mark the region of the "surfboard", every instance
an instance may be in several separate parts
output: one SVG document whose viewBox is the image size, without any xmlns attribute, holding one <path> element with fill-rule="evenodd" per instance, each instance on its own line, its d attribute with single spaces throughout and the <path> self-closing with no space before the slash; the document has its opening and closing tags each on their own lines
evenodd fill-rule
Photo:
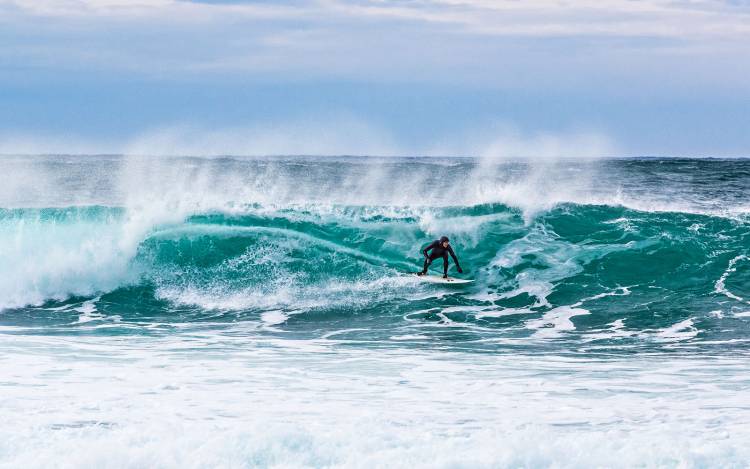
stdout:
<svg viewBox="0 0 750 469">
<path fill-rule="evenodd" d="M 445 279 L 440 275 L 425 275 L 421 276 L 417 276 L 420 280 L 431 283 L 448 284 L 452 284 L 456 285 L 473 283 L 475 280 L 467 279 L 462 279 L 449 277 Z"/>
</svg>

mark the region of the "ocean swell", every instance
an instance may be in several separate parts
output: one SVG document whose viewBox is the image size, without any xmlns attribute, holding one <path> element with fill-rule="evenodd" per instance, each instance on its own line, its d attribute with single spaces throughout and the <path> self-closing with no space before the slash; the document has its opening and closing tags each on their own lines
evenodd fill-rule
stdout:
<svg viewBox="0 0 750 469">
<path fill-rule="evenodd" d="M 521 210 L 501 204 L 436 207 L 307 205 L 279 207 L 255 205 L 189 215 L 181 221 L 158 224 L 144 231 L 124 208 L 101 207 L 0 210 L 0 230 L 4 260 L 0 290 L 5 314 L 28 305 L 55 307 L 73 299 L 100 298 L 99 309 L 132 320 L 149 316 L 152 307 L 169 321 L 169 311 L 190 311 L 196 318 L 219 311 L 233 312 L 249 319 L 276 312 L 299 318 L 379 315 L 399 324 L 418 315 L 427 323 L 460 324 L 500 336 L 528 336 L 547 339 L 580 334 L 583 340 L 615 339 L 676 341 L 740 337 L 745 331 L 750 266 L 744 261 L 749 228 L 744 221 L 723 217 L 673 212 L 642 212 L 619 206 L 560 204 L 527 220 Z M 475 283 L 465 288 L 449 290 L 421 283 L 409 273 L 419 269 L 422 244 L 444 233 L 449 233 L 464 268 Z M 671 333 L 685 328 L 696 332 L 688 335 Z"/>
</svg>

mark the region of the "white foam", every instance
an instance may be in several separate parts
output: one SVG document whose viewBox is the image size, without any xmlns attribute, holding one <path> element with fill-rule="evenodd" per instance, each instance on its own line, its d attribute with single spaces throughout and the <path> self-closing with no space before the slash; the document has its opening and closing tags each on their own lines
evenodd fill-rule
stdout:
<svg viewBox="0 0 750 469">
<path fill-rule="evenodd" d="M 535 314 L 536 312 L 530 309 L 526 308 L 486 308 L 479 310 L 480 311 L 474 314 L 477 319 L 488 318 L 497 318 L 507 316 L 516 315 Z"/>
<path fill-rule="evenodd" d="M 98 298 L 92 300 L 88 300 L 82 303 L 80 306 L 71 310 L 79 312 L 85 315 L 89 315 L 96 312 L 96 302 L 100 299 Z"/>
<path fill-rule="evenodd" d="M 268 311 L 261 314 L 261 321 L 266 325 L 270 326 L 282 324 L 288 320 L 289 316 L 284 312 L 279 310 L 273 311 Z"/>
<path fill-rule="evenodd" d="M 129 263 L 135 253 L 136 245 L 123 246 L 121 235 L 123 223 L 115 217 L 92 220 L 86 219 L 85 214 L 73 215 L 61 220 L 48 219 L 30 215 L 18 218 L 8 218 L 0 221 L 0 309 L 32 304 L 37 305 L 49 299 L 64 299 L 71 295 L 89 296 L 99 291 L 106 291 L 134 280 L 138 274 Z"/>
<path fill-rule="evenodd" d="M 571 319 L 576 316 L 591 314 L 588 310 L 581 308 L 576 308 L 568 306 L 561 306 L 551 310 L 546 313 L 539 319 L 531 320 L 526 322 L 526 327 L 530 329 L 536 329 L 532 337 L 541 338 L 553 338 L 558 337 L 561 333 L 575 330 L 575 326 Z"/>
<path fill-rule="evenodd" d="M 346 305 L 353 306 L 365 304 L 372 301 L 374 296 L 380 300 L 405 292 L 414 290 L 422 286 L 415 276 L 405 276 L 383 277 L 350 281 L 337 281 L 333 279 L 327 283 L 309 284 L 303 281 L 298 282 L 292 274 L 288 276 L 279 275 L 265 283 L 244 287 L 234 284 L 227 285 L 221 279 L 207 285 L 167 285 L 157 288 L 157 297 L 177 304 L 198 306 L 205 310 L 236 311 L 286 308 L 302 311 L 325 307 L 332 307 Z"/>
<path fill-rule="evenodd" d="M 714 292 L 718 293 L 740 302 L 748 303 L 745 299 L 729 291 L 726 287 L 726 281 L 729 276 L 737 270 L 736 264 L 741 261 L 749 259 L 746 255 L 739 255 L 732 259 L 731 259 L 727 268 L 715 283 Z"/>
<path fill-rule="evenodd" d="M 397 341 L 402 341 L 423 340 L 427 340 L 431 339 L 427 336 L 418 334 L 405 334 L 407 335 L 392 336 L 391 335 L 390 340 Z"/>
<path fill-rule="evenodd" d="M 631 294 L 630 288 L 626 287 L 618 287 L 613 290 L 594 295 L 593 296 L 581 299 L 580 301 L 572 305 L 573 307 L 579 306 L 588 301 L 592 301 L 611 296 L 626 296 Z"/>
<path fill-rule="evenodd" d="M 327 467 L 665 467 L 742 466 L 750 457 L 748 446 L 750 411 L 740 390 L 750 385 L 747 357 L 647 356 L 612 357 L 602 360 L 540 356 L 456 353 L 409 348 L 372 350 L 301 341 L 263 341 L 245 334 L 180 337 L 40 337 L 4 336 L 0 348 L 3 358 L 3 404 L 0 408 L 0 467 Z"/>
<path fill-rule="evenodd" d="M 623 329 L 625 325 L 624 323 L 624 319 L 618 319 L 608 324 L 614 330 L 618 330 Z"/>
<path fill-rule="evenodd" d="M 700 332 L 694 325 L 693 319 L 690 318 L 679 322 L 667 328 L 660 330 L 656 335 L 660 340 L 667 341 L 680 341 L 692 339 Z"/>
<path fill-rule="evenodd" d="M 83 323 L 101 319 L 105 316 L 97 312 L 96 303 L 101 299 L 98 297 L 91 300 L 88 300 L 82 303 L 80 307 L 72 308 L 72 310 L 80 313 L 77 323 Z"/>
<path fill-rule="evenodd" d="M 609 328 L 605 330 L 600 330 L 590 333 L 586 333 L 584 341 L 589 342 L 597 340 L 607 340 L 627 338 L 640 336 L 642 334 L 638 331 L 630 330 L 625 329 L 625 319 L 618 319 L 608 324 Z"/>
</svg>

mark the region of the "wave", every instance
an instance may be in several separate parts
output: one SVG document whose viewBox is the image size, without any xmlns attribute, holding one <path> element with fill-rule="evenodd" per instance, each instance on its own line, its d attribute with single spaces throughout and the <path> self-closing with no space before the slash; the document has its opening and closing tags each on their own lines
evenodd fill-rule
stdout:
<svg viewBox="0 0 750 469">
<path fill-rule="evenodd" d="M 743 330 L 750 292 L 750 262 L 746 262 L 750 226 L 741 220 L 695 214 L 641 212 L 618 206 L 561 204 L 528 220 L 521 210 L 502 204 L 437 207 L 312 205 L 277 207 L 256 205 L 234 208 L 232 212 L 208 211 L 144 229 L 142 221 L 123 208 L 106 206 L 0 210 L 0 239 L 3 261 L 0 265 L 0 297 L 5 311 L 31 305 L 53 307 L 70 297 L 99 298 L 113 311 L 144 317 L 150 311 L 233 311 L 251 316 L 306 313 L 348 318 L 359 312 L 412 317 L 416 314 L 442 322 L 457 321 L 480 327 L 525 331 L 537 338 L 557 337 L 573 331 L 606 332 L 608 337 L 648 334 L 666 341 L 701 335 L 694 331 L 727 330 L 727 317 Z M 421 283 L 409 273 L 420 268 L 420 247 L 441 234 L 449 234 L 463 266 L 476 281 L 470 288 L 449 292 Z"/>
<path fill-rule="evenodd" d="M 0 240 L 0 308 L 4 322 L 44 317 L 48 324 L 73 324 L 77 327 L 156 324 L 195 323 L 216 319 L 264 324 L 287 333 L 317 330 L 324 335 L 343 329 L 342 338 L 429 337 L 449 341 L 511 341 L 518 338 L 556 339 L 575 336 L 584 341 L 682 342 L 744 340 L 750 311 L 747 191 L 750 187 L 750 165 L 741 161 L 632 160 L 540 163 L 462 159 L 238 158 L 37 157 L 0 159 L 2 169 L 18 177 L 0 190 Z M 443 234 L 450 236 L 473 285 L 450 289 L 425 284 L 409 274 L 421 267 L 420 247 Z"/>
</svg>

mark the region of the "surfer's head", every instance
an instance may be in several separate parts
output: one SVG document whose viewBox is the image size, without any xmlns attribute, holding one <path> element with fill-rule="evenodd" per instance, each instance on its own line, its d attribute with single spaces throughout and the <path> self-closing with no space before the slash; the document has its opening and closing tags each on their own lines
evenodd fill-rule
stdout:
<svg viewBox="0 0 750 469">
<path fill-rule="evenodd" d="M 442 246 L 447 248 L 449 244 L 449 238 L 445 236 L 443 236 L 440 238 L 440 242 Z"/>
</svg>

